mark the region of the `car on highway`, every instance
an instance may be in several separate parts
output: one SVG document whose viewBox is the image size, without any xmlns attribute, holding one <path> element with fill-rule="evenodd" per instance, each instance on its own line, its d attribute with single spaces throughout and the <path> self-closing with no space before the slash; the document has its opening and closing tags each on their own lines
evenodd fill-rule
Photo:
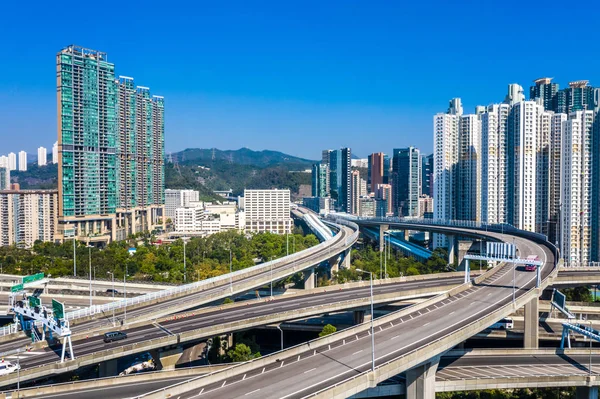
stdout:
<svg viewBox="0 0 600 399">
<path fill-rule="evenodd" d="M 5 375 L 7 375 L 20 369 L 20 366 L 6 361 L 2 361 L 0 364 L 0 376 Z"/>
<path fill-rule="evenodd" d="M 512 319 L 510 318 L 504 318 L 490 326 L 489 329 L 504 330 L 512 330 L 514 327 L 514 323 Z"/>
<path fill-rule="evenodd" d="M 106 293 L 111 294 L 115 293 L 113 294 L 117 295 L 119 294 L 118 290 L 114 289 L 108 289 L 107 288 Z"/>
<path fill-rule="evenodd" d="M 537 267 L 536 264 L 530 263 L 526 263 L 525 266 L 525 271 L 536 271 Z M 531 255 L 527 257 L 527 261 L 538 261 L 538 257 L 535 255 Z"/>
<path fill-rule="evenodd" d="M 123 332 L 119 331 L 114 331 L 112 332 L 108 332 L 104 334 L 103 342 L 107 343 L 122 340 L 127 338 L 127 334 Z"/>
</svg>

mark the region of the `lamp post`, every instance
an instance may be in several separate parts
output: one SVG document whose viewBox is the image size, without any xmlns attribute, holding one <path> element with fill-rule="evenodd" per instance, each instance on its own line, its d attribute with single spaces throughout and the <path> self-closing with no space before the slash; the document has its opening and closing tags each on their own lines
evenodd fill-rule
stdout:
<svg viewBox="0 0 600 399">
<path fill-rule="evenodd" d="M 289 256 L 289 233 L 286 232 L 286 256 Z"/>
<path fill-rule="evenodd" d="M 184 268 L 184 284 L 185 284 L 187 280 L 186 277 L 186 237 L 183 237 L 183 248 Z"/>
<path fill-rule="evenodd" d="M 20 396 L 20 356 L 20 349 L 17 349 L 17 398 L 21 397 Z"/>
<path fill-rule="evenodd" d="M 276 328 L 280 331 L 281 341 L 281 351 L 285 350 L 284 349 L 284 342 L 283 331 L 280 326 L 281 325 L 277 325 Z"/>
<path fill-rule="evenodd" d="M 89 291 L 90 309 L 93 305 L 92 294 L 92 275 L 91 256 L 91 246 L 88 245 L 89 253 Z"/>
<path fill-rule="evenodd" d="M 273 296 L 273 276 L 272 263 L 273 257 L 271 257 L 270 260 L 270 293 L 271 299 Z"/>
<path fill-rule="evenodd" d="M 516 301 L 516 281 L 515 283 L 516 275 L 516 249 L 514 241 L 514 237 L 513 239 L 513 247 L 514 251 L 513 256 L 513 305 Z"/>
<path fill-rule="evenodd" d="M 127 310 L 127 301 L 126 282 L 126 278 L 130 276 L 127 274 L 128 270 L 126 265 L 126 272 L 124 275 L 123 279 L 124 297 L 125 301 L 124 310 L 124 322 L 126 322 Z"/>
<path fill-rule="evenodd" d="M 74 278 L 76 275 L 76 239 L 74 234 L 73 241 L 73 262 L 74 274 Z"/>
<path fill-rule="evenodd" d="M 233 292 L 232 279 L 232 256 L 231 245 L 229 249 L 230 259 L 230 265 L 229 263 L 230 269 L 230 291 Z"/>
<path fill-rule="evenodd" d="M 114 273 L 109 271 L 107 271 L 107 274 L 110 274 L 112 278 L 112 287 L 113 307 L 113 314 L 112 321 L 114 327 L 115 325 L 115 319 L 114 300 L 115 293 L 114 282 Z"/>
<path fill-rule="evenodd" d="M 374 332 L 374 326 L 373 321 L 374 317 L 373 302 L 373 276 L 372 272 L 367 271 L 360 269 L 357 268 L 356 271 L 364 273 L 368 273 L 370 276 L 370 288 L 371 304 L 370 302 L 371 310 L 371 335 L 372 357 L 372 372 L 376 371 L 375 370 L 375 355 Z"/>
</svg>

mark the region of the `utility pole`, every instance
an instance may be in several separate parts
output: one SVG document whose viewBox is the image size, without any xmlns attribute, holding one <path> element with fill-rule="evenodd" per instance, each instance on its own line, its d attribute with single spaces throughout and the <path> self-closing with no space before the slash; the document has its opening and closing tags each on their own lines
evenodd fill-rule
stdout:
<svg viewBox="0 0 600 399">
<path fill-rule="evenodd" d="M 93 305 L 92 294 L 92 275 L 91 256 L 91 245 L 90 247 L 88 243 L 89 255 L 89 287 L 90 293 L 89 291 L 90 309 Z"/>
<path fill-rule="evenodd" d="M 107 271 L 107 274 L 110 274 L 112 278 L 112 288 L 113 306 L 113 318 L 112 316 L 113 328 L 115 325 L 115 319 L 114 300 L 115 294 L 114 277 L 114 273 L 109 271 Z"/>
<path fill-rule="evenodd" d="M 73 240 L 73 263 L 74 277 L 76 277 L 76 239 L 74 235 Z"/>
</svg>

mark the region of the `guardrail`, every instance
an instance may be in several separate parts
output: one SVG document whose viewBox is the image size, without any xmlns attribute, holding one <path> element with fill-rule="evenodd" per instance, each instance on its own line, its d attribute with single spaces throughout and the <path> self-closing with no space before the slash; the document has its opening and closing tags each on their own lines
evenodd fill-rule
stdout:
<svg viewBox="0 0 600 399">
<path fill-rule="evenodd" d="M 290 263 L 335 244 L 335 241 L 329 240 L 315 246 L 288 256 L 230 273 L 200 281 L 172 288 L 114 302 L 102 305 L 94 305 L 91 307 L 67 313 L 64 317 L 68 320 L 72 320 L 93 315 L 100 313 L 104 313 L 143 303 L 170 296 L 198 290 L 202 288 L 208 288 L 215 283 L 222 282 L 227 282 L 240 276 L 244 276 L 260 273 Z M 344 220 L 341 224 L 355 229 L 354 233 L 343 242 L 346 246 L 355 241 L 358 236 L 358 225 Z M 339 237 L 342 233 L 338 233 L 334 238 Z"/>
</svg>

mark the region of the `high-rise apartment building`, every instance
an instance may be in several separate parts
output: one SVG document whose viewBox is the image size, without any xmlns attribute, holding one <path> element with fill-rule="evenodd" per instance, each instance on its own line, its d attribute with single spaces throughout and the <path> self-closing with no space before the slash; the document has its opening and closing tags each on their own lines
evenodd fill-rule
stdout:
<svg viewBox="0 0 600 399">
<path fill-rule="evenodd" d="M 378 153 L 374 153 L 368 156 L 368 170 L 367 187 L 370 192 L 374 192 L 378 185 L 383 184 L 384 174 L 384 161 L 385 155 L 380 152 Z"/>
<path fill-rule="evenodd" d="M 562 135 L 563 124 L 567 119 L 567 115 L 560 113 L 551 113 L 551 123 L 549 143 L 548 176 L 549 187 L 548 212 L 549 217 L 548 230 L 548 240 L 559 247 L 560 247 L 559 239 L 560 235 L 560 218 L 561 174 L 562 146 Z"/>
<path fill-rule="evenodd" d="M 47 163 L 47 149 L 44 147 L 39 147 L 37 151 L 37 158 L 38 166 L 45 166 Z"/>
<path fill-rule="evenodd" d="M 481 114 L 481 220 L 488 223 L 506 223 L 506 206 L 507 196 L 506 192 L 507 170 L 507 122 L 510 109 L 509 104 L 493 104 L 488 106 L 485 113 Z"/>
<path fill-rule="evenodd" d="M 512 106 L 518 103 L 525 101 L 524 91 L 521 85 L 515 84 L 508 84 L 508 92 L 505 98 L 504 103 Z"/>
<path fill-rule="evenodd" d="M 4 164 L 0 163 L 0 190 L 6 190 L 10 188 L 10 171 L 9 167 Z"/>
<path fill-rule="evenodd" d="M 332 198 L 336 200 L 336 210 L 343 212 L 351 212 L 351 184 L 350 180 L 351 170 L 351 148 L 343 148 L 339 150 L 323 150 L 323 163 L 327 164 L 329 169 L 329 178 L 330 194 Z"/>
<path fill-rule="evenodd" d="M 358 170 L 351 171 L 351 213 L 355 215 L 360 215 L 360 198 L 367 195 L 366 180 L 362 179 Z"/>
<path fill-rule="evenodd" d="M 53 164 L 57 164 L 59 155 L 58 154 L 58 142 L 56 142 L 53 144 L 52 151 L 52 162 Z"/>
<path fill-rule="evenodd" d="M 552 83 L 552 78 L 542 78 L 534 80 L 535 85 L 530 87 L 530 100 L 534 101 L 539 100 L 539 101 L 546 111 L 554 111 L 557 107 L 557 95 L 559 87 L 558 83 Z"/>
<path fill-rule="evenodd" d="M 47 241 L 54 241 L 57 225 L 58 207 L 57 190 L 2 190 L 0 194 L 0 236 L 0 246 L 15 245 L 26 247 L 32 247 L 36 240 Z"/>
<path fill-rule="evenodd" d="M 13 152 L 12 152 L 8 154 L 8 164 L 10 171 L 18 170 L 17 169 L 17 157 L 15 153 Z"/>
<path fill-rule="evenodd" d="M 166 189 L 165 192 L 165 217 L 174 221 L 176 213 L 176 208 L 190 207 L 192 202 L 199 202 L 199 192 L 195 190 L 188 190 Z"/>
<path fill-rule="evenodd" d="M 421 157 L 422 163 L 421 161 L 422 175 L 422 185 L 421 194 L 426 195 L 433 198 L 433 154 Z"/>
<path fill-rule="evenodd" d="M 114 64 L 108 62 L 106 53 L 71 45 L 57 53 L 59 207 L 59 237 L 63 239 L 74 235 L 82 239 L 104 242 L 125 238 L 130 234 L 147 230 L 164 222 L 162 218 L 164 199 L 164 111 L 162 98 L 150 96 L 147 88 L 133 88 L 115 79 Z"/>
<path fill-rule="evenodd" d="M 433 119 L 434 141 L 434 171 L 433 180 L 434 202 L 434 219 L 441 219 L 452 220 L 456 218 L 455 190 L 457 177 L 456 167 L 458 159 L 459 122 L 463 111 L 460 98 L 455 98 L 450 101 L 450 105 L 447 113 L 440 113 L 435 115 Z M 445 236 L 440 234 L 434 234 L 434 247 L 443 247 L 447 246 L 447 240 Z"/>
<path fill-rule="evenodd" d="M 244 197 L 240 201 L 240 208 L 245 212 L 246 224 L 245 222 L 246 231 L 253 232 L 272 232 L 278 234 L 283 234 L 290 233 L 293 226 L 293 222 L 290 215 L 290 190 L 244 190 Z"/>
<path fill-rule="evenodd" d="M 565 261 L 569 264 L 587 263 L 591 260 L 592 234 L 591 218 L 592 204 L 592 139 L 594 116 L 594 111 L 575 111 L 569 115 L 569 119 L 563 122 L 563 134 L 562 138 L 563 150 L 561 165 L 562 174 L 561 181 L 561 202 L 562 206 L 561 219 L 562 234 L 561 239 L 561 252 Z"/>
<path fill-rule="evenodd" d="M 457 192 L 461 194 L 456 196 L 457 216 L 458 220 L 472 220 L 477 221 L 481 220 L 481 122 L 480 115 L 474 114 L 460 116 L 459 124 L 459 137 L 457 175 Z"/>
<path fill-rule="evenodd" d="M 21 171 L 27 171 L 27 153 L 24 151 L 20 151 L 18 154 L 18 170 Z"/>
<path fill-rule="evenodd" d="M 393 194 L 394 212 L 401 216 L 417 217 L 419 208 L 418 200 L 421 193 L 421 162 L 420 151 L 414 147 L 407 147 L 409 148 L 393 149 L 392 168 L 393 181 L 392 185 L 394 193 Z"/>
<path fill-rule="evenodd" d="M 312 165 L 311 185 L 312 191 L 311 193 L 313 197 L 325 197 L 329 196 L 329 169 L 327 164 L 318 163 Z"/>
<path fill-rule="evenodd" d="M 590 110 L 594 110 L 594 95 L 595 91 L 593 87 L 589 85 L 589 81 L 585 80 L 569 82 L 569 87 L 559 91 L 558 90 L 555 111 L 559 113 L 569 114 L 574 111 Z"/>
</svg>

